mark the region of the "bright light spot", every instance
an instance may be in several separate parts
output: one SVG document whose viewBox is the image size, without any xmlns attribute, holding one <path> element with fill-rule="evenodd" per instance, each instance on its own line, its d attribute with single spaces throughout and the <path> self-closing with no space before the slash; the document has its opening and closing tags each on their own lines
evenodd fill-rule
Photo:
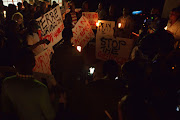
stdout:
<svg viewBox="0 0 180 120">
<path fill-rule="evenodd" d="M 93 74 L 95 70 L 95 68 L 91 67 L 88 69 L 90 70 L 90 74 Z"/>
<path fill-rule="evenodd" d="M 142 13 L 142 11 L 133 11 L 132 13 L 133 15 L 137 15 Z"/>
<path fill-rule="evenodd" d="M 163 29 L 167 30 L 167 26 Z"/>
<path fill-rule="evenodd" d="M 176 67 L 172 67 L 173 71 L 175 68 Z"/>
<path fill-rule="evenodd" d="M 180 111 L 178 106 L 177 105 L 176 111 Z"/>
<path fill-rule="evenodd" d="M 81 46 L 77 46 L 77 49 L 80 53 L 81 51 Z"/>
<path fill-rule="evenodd" d="M 4 17 L 5 19 L 6 17 L 6 11 L 3 11 Z"/>
<path fill-rule="evenodd" d="M 118 77 L 116 77 L 115 80 L 118 80 Z"/>
<path fill-rule="evenodd" d="M 96 26 L 99 27 L 100 23 L 98 22 L 96 22 Z"/>
<path fill-rule="evenodd" d="M 121 23 L 118 23 L 118 28 L 121 28 Z"/>
</svg>

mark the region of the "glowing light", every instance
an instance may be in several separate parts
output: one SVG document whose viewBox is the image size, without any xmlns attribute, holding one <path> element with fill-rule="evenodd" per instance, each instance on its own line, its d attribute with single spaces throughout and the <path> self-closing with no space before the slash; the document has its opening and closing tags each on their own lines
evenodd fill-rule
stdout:
<svg viewBox="0 0 180 120">
<path fill-rule="evenodd" d="M 118 23 L 118 28 L 121 28 L 121 23 Z"/>
<path fill-rule="evenodd" d="M 116 77 L 115 80 L 118 80 L 118 77 Z"/>
<path fill-rule="evenodd" d="M 167 26 L 163 29 L 167 30 Z"/>
<path fill-rule="evenodd" d="M 98 22 L 96 22 L 96 26 L 99 27 L 100 23 Z"/>
<path fill-rule="evenodd" d="M 81 46 L 77 46 L 77 49 L 80 53 L 81 51 Z"/>
<path fill-rule="evenodd" d="M 6 11 L 3 11 L 4 17 L 5 19 L 6 17 Z"/>
<path fill-rule="evenodd" d="M 172 67 L 173 71 L 175 68 L 176 67 Z"/>
<path fill-rule="evenodd" d="M 95 68 L 91 67 L 88 69 L 90 70 L 90 74 L 93 74 L 95 70 Z"/>
<path fill-rule="evenodd" d="M 137 15 L 142 13 L 142 11 L 133 11 L 132 13 L 133 15 Z"/>
</svg>

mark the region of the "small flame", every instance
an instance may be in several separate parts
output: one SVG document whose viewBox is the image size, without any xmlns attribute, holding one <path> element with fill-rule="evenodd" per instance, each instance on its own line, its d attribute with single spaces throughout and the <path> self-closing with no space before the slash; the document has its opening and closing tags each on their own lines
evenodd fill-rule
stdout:
<svg viewBox="0 0 180 120">
<path fill-rule="evenodd" d="M 100 23 L 98 21 L 97 23 L 96 21 L 96 25 L 98 28 Z"/>
<path fill-rule="evenodd" d="M 121 23 L 118 23 L 118 28 L 121 28 Z"/>
<path fill-rule="evenodd" d="M 3 11 L 4 17 L 5 19 L 6 17 L 6 11 Z"/>
<path fill-rule="evenodd" d="M 163 29 L 167 30 L 167 26 Z"/>
</svg>

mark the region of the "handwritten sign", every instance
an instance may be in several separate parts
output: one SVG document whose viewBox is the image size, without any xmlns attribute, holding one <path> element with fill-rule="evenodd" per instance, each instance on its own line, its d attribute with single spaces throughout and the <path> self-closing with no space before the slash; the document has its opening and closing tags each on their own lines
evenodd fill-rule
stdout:
<svg viewBox="0 0 180 120">
<path fill-rule="evenodd" d="M 123 38 L 105 37 L 97 37 L 96 42 L 96 58 L 102 60 L 106 61 L 107 60 L 115 60 L 117 63 L 122 65 L 123 64 L 127 61 L 128 61 L 129 57 L 133 47 L 134 41 L 135 40 Z"/>
<path fill-rule="evenodd" d="M 75 47 L 80 46 L 81 46 L 82 50 L 84 48 L 89 41 L 95 37 L 90 25 L 87 19 L 85 18 L 87 17 L 82 16 L 73 29 L 72 28 L 73 34 L 73 39 L 72 37 L 71 41 L 74 45 Z"/>
<path fill-rule="evenodd" d="M 51 49 L 49 48 L 47 49 L 41 53 L 39 55 L 35 56 L 36 64 L 34 68 L 33 67 L 33 72 L 35 72 L 47 74 L 53 74 L 51 73 L 50 62 L 50 55 L 52 51 L 52 47 Z"/>
<path fill-rule="evenodd" d="M 86 17 L 88 19 L 89 23 L 90 24 L 92 29 L 96 29 L 96 24 L 98 21 L 98 13 L 94 12 L 82 12 L 82 15 Z"/>
<path fill-rule="evenodd" d="M 98 25 L 99 23 L 97 30 L 97 36 L 107 36 L 112 37 L 114 33 L 115 22 L 113 21 L 98 20 Z"/>
<path fill-rule="evenodd" d="M 48 46 L 52 47 L 54 45 L 59 42 L 62 38 L 62 32 L 64 28 L 63 22 L 61 14 L 60 7 L 58 6 L 56 7 L 50 11 L 45 14 L 41 17 L 35 20 L 37 21 L 39 26 L 40 26 L 39 35 L 41 39 L 47 39 L 51 42 Z"/>
</svg>

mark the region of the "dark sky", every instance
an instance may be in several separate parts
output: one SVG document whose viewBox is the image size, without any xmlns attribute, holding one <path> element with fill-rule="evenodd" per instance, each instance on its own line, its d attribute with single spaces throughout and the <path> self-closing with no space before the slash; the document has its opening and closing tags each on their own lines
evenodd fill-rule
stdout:
<svg viewBox="0 0 180 120">
<path fill-rule="evenodd" d="M 156 7 L 162 10 L 164 3 L 165 0 L 103 0 L 104 4 L 105 2 L 106 7 L 108 8 L 108 7 L 111 3 L 115 3 L 118 7 L 119 9 L 125 7 L 127 7 L 133 10 L 143 10 L 144 8 L 149 9 L 153 8 L 151 7 Z M 84 1 L 88 1 L 89 3 L 90 9 L 93 11 L 97 9 L 97 4 L 98 6 L 99 1 L 102 1 L 102 0 L 75 0 L 76 4 L 77 7 L 81 7 L 81 6 L 83 2 Z"/>
</svg>

